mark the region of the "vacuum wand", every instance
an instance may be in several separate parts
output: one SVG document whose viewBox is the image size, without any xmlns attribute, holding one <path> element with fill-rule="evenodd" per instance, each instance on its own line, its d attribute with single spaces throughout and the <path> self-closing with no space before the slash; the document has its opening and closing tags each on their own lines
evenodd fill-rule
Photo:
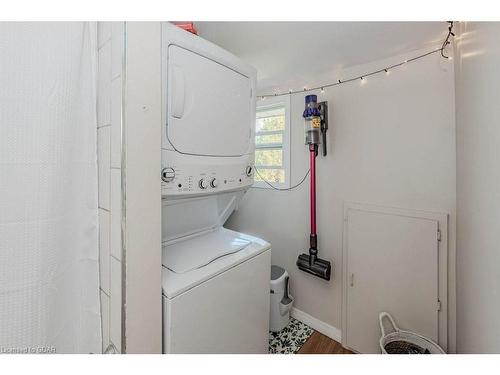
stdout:
<svg viewBox="0 0 500 375">
<path fill-rule="evenodd" d="M 316 210 L 316 158 L 318 154 L 318 147 L 321 142 L 321 136 L 324 137 L 325 127 L 321 126 L 322 121 L 318 107 L 316 95 L 309 95 L 305 97 L 306 103 L 306 108 L 303 115 L 305 122 L 305 144 L 309 145 L 310 163 L 310 224 L 311 228 L 310 232 L 309 249 L 308 254 L 300 254 L 296 263 L 299 269 L 306 272 L 326 280 L 330 280 L 331 274 L 331 262 L 318 258 Z"/>
<path fill-rule="evenodd" d="M 310 155 L 310 228 L 310 249 L 309 251 L 310 255 L 309 262 L 314 263 L 317 258 L 317 244 L 316 221 L 316 151 L 317 153 L 316 146 L 311 144 L 309 147 Z"/>
</svg>

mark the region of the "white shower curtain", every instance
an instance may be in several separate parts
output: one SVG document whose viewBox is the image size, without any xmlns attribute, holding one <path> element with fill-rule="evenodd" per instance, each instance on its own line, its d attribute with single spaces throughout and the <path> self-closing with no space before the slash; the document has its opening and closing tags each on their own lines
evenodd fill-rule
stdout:
<svg viewBox="0 0 500 375">
<path fill-rule="evenodd" d="M 0 353 L 19 352 L 37 353 L 41 352 L 78 353 L 101 352 L 98 263 L 97 177 L 96 166 L 96 93 L 95 86 L 96 46 L 94 25 L 87 23 L 0 23 Z"/>
</svg>

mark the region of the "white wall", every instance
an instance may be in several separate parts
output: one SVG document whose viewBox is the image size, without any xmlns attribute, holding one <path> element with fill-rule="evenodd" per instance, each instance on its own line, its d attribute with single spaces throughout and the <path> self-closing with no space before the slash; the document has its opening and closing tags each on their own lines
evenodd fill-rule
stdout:
<svg viewBox="0 0 500 375">
<path fill-rule="evenodd" d="M 162 353 L 162 296 L 161 275 L 162 269 L 161 248 L 161 104 L 161 24 L 157 22 L 126 22 L 125 79 L 124 140 L 125 175 L 124 190 L 125 196 L 124 239 L 125 243 L 124 308 L 124 334 L 126 342 L 124 348 L 125 353 Z"/>
<path fill-rule="evenodd" d="M 318 100 L 328 100 L 330 112 L 329 155 L 325 158 L 318 156 L 318 213 L 319 253 L 322 258 L 333 260 L 334 267 L 333 278 L 329 283 L 297 270 L 295 263 L 298 254 L 308 250 L 309 216 L 308 183 L 289 193 L 253 188 L 248 192 L 239 209 L 229 220 L 228 227 L 262 237 L 273 244 L 272 263 L 284 266 L 290 274 L 291 292 L 296 299 L 297 308 L 337 328 L 341 328 L 341 266 L 343 219 L 343 203 L 349 201 L 450 213 L 449 238 L 449 276 L 450 280 L 449 311 L 449 350 L 454 351 L 454 307 L 455 201 L 455 137 L 453 64 L 442 59 L 436 54 L 397 69 L 387 76 L 382 75 L 365 79 L 365 83 L 355 82 L 329 89 Z M 292 185 L 301 179 L 308 168 L 308 153 L 303 141 L 303 124 L 301 115 L 304 107 L 304 95 L 296 94 L 291 99 L 291 145 Z M 417 51 L 407 55 L 352 68 L 333 77 L 317 77 L 317 82 L 305 82 L 311 85 L 358 75 L 418 55 Z"/>
<path fill-rule="evenodd" d="M 122 100 L 122 59 L 124 30 L 122 22 L 99 22 L 97 26 L 98 42 L 98 88 L 97 92 L 98 144 L 99 228 L 99 248 L 101 308 L 103 351 L 107 351 L 109 344 L 111 351 L 121 351 L 122 341 L 122 276 L 121 272 L 122 248 L 121 228 L 122 218 L 121 164 Z"/>
<path fill-rule="evenodd" d="M 500 219 L 500 102 L 499 98 L 500 76 L 499 66 L 500 60 L 500 45 L 497 38 L 500 33 L 500 23 L 460 23 L 456 46 L 456 108 L 457 130 L 457 351 L 461 353 L 500 353 L 500 336 L 498 328 L 498 318 L 500 314 L 500 248 L 498 234 Z"/>
<path fill-rule="evenodd" d="M 143 23 L 99 22 L 98 27 L 98 131 L 99 207 L 100 235 L 100 272 L 103 351 L 108 348 L 123 353 L 161 353 L 161 196 L 159 174 L 161 167 L 161 133 L 160 22 Z"/>
</svg>

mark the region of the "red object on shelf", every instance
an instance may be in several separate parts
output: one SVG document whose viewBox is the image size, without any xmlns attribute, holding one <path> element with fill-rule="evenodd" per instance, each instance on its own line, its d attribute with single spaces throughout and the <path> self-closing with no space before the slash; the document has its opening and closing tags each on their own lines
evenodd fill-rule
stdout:
<svg viewBox="0 0 500 375">
<path fill-rule="evenodd" d="M 198 35 L 197 32 L 197 31 L 194 25 L 194 22 L 188 22 L 180 21 L 178 22 L 171 22 L 175 25 L 183 29 L 196 35 Z"/>
</svg>

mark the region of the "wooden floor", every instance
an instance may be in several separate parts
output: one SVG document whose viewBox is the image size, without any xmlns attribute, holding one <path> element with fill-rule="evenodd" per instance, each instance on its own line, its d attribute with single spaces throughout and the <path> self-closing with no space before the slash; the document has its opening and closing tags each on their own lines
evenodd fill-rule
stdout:
<svg viewBox="0 0 500 375">
<path fill-rule="evenodd" d="M 315 331 L 298 352 L 298 354 L 353 354 L 353 352 L 343 348 L 341 344 L 320 333 Z"/>
</svg>

